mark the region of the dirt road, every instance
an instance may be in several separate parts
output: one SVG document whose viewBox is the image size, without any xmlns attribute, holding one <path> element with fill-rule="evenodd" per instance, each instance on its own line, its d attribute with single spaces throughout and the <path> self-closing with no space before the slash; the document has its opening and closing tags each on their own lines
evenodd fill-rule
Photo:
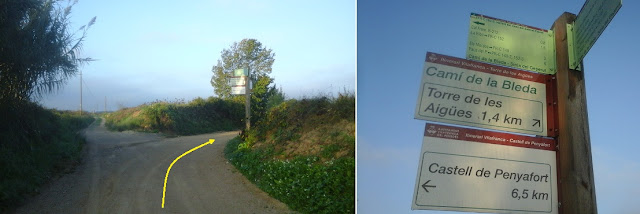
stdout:
<svg viewBox="0 0 640 214">
<path fill-rule="evenodd" d="M 88 141 L 85 157 L 81 165 L 73 172 L 63 176 L 45 187 L 40 194 L 18 209 L 16 213 L 291 213 L 286 206 L 260 190 L 238 172 L 223 156 L 224 145 L 239 132 L 224 132 L 183 137 L 165 138 L 157 134 L 129 132 L 108 132 L 103 125 L 94 124 L 84 131 Z M 211 139 L 215 139 L 215 143 L 203 147 L 183 157 L 173 165 L 168 178 L 165 202 L 165 209 L 161 208 L 163 184 L 167 168 L 174 159 L 183 153 Z"/>
</svg>

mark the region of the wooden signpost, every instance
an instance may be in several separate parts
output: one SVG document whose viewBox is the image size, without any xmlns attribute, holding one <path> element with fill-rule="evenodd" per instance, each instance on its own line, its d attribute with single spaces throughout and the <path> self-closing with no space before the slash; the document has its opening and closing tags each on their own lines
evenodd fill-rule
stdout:
<svg viewBox="0 0 640 214">
<path fill-rule="evenodd" d="M 237 69 L 233 71 L 233 75 L 228 79 L 228 83 L 231 87 L 231 95 L 245 95 L 245 125 L 247 130 L 250 129 L 250 109 L 251 89 L 250 72 L 248 68 L 244 68 L 242 69 Z"/>
<path fill-rule="evenodd" d="M 413 200 L 412 209 L 426 209 L 483 212 L 518 213 L 597 213 L 593 165 L 590 142 L 584 74 L 585 70 L 581 61 L 621 7 L 621 0 L 588 0 L 577 16 L 566 11 L 553 24 L 549 31 L 477 14 L 471 15 L 467 60 L 428 52 L 415 112 L 415 119 L 519 133 L 511 134 L 441 125 L 427 124 L 425 131 Z M 532 183 L 525 188 L 522 183 L 505 181 L 509 176 L 496 176 L 508 169 L 515 174 L 547 176 L 553 184 L 541 183 Z M 502 91 L 508 88 L 489 85 L 490 79 L 500 82 L 511 82 L 537 89 L 534 96 Z M 494 110 L 502 115 L 520 115 L 514 124 L 511 119 L 487 120 L 483 116 Z M 544 142 L 552 147 L 538 148 L 525 146 L 527 141 Z M 543 195 L 542 200 L 537 193 L 534 202 L 528 193 L 534 189 Z M 509 68 L 472 61 L 473 60 L 513 67 Z M 536 44 L 527 48 L 516 44 Z M 529 73 L 511 68 L 515 68 L 543 74 Z M 518 78 L 530 74 L 536 78 Z M 503 191 L 511 189 L 511 197 Z M 547 108 L 541 108 L 535 103 L 540 103 Z M 479 102 L 474 101 L 476 97 L 482 97 Z M 518 134 L 527 134 L 536 136 L 523 136 Z M 495 101 L 489 106 L 489 100 Z M 508 73 L 515 76 L 501 75 Z"/>
<path fill-rule="evenodd" d="M 569 60 L 566 25 L 575 19 L 575 15 L 568 13 L 563 13 L 555 22 L 552 27 L 555 31 L 557 71 L 556 78 L 557 82 L 558 112 L 558 124 L 559 134 L 557 138 L 558 144 L 558 166 L 560 213 L 597 213 L 595 189 L 588 120 L 584 73 L 577 70 L 569 69 Z"/>
</svg>

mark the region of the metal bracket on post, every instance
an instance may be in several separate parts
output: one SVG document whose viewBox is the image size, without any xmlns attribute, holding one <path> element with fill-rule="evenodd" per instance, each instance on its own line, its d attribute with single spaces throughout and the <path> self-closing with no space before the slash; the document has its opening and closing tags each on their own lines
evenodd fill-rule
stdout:
<svg viewBox="0 0 640 214">
<path fill-rule="evenodd" d="M 577 58 L 574 45 L 575 45 L 574 36 L 574 28 L 573 24 L 569 23 L 566 24 L 567 40 L 568 52 L 569 64 L 569 68 L 575 70 L 582 71 L 581 62 L 576 59 Z"/>
</svg>

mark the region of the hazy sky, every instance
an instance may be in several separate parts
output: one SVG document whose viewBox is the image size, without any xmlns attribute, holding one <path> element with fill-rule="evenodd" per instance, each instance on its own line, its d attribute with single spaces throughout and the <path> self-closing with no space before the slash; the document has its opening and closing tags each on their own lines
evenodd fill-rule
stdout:
<svg viewBox="0 0 640 214">
<path fill-rule="evenodd" d="M 312 96 L 319 94 L 336 94 L 339 90 L 355 91 L 355 2 L 338 0 L 326 1 L 268 1 L 250 0 L 178 1 L 101 1 L 81 0 L 73 9 L 71 20 L 74 29 L 88 22 L 93 16 L 97 16 L 97 23 L 90 29 L 84 45 L 83 55 L 99 60 L 82 67 L 83 75 L 83 102 L 85 110 L 104 110 L 104 100 L 106 95 L 109 110 L 116 110 L 120 106 L 134 106 L 159 99 L 166 100 L 184 99 L 189 102 L 192 98 L 214 96 L 210 82 L 212 66 L 216 64 L 222 50 L 245 38 L 255 38 L 275 53 L 272 76 L 288 97 Z M 71 79 L 64 89 L 55 94 L 45 96 L 41 101 L 46 107 L 79 110 L 80 79 L 76 77 Z"/>
<path fill-rule="evenodd" d="M 424 60 L 427 51 L 463 58 L 466 52 L 470 13 L 477 13 L 549 30 L 555 20 L 565 11 L 577 14 L 585 0 L 553 1 L 501 1 L 412 1 L 405 3 L 394 1 L 358 1 L 358 113 L 358 164 L 357 189 L 359 213 L 453 213 L 429 211 L 411 211 L 411 206 L 425 121 L 413 119 Z M 640 73 L 637 65 L 640 47 L 637 37 L 640 33 L 638 25 L 640 6 L 638 1 L 623 1 L 623 6 L 587 55 L 584 61 L 590 128 L 598 207 L 599 213 L 636 213 L 640 208 L 637 197 L 640 193 L 640 164 L 638 132 L 640 117 L 640 94 L 637 89 Z"/>
</svg>

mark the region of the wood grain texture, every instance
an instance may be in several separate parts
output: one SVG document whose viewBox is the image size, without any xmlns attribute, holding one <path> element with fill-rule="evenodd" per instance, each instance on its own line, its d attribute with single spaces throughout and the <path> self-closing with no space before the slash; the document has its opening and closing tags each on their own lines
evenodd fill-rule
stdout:
<svg viewBox="0 0 640 214">
<path fill-rule="evenodd" d="M 567 34 L 566 24 L 574 21 L 576 16 L 565 11 L 552 25 L 555 35 L 557 70 L 556 79 L 557 83 L 558 137 L 558 159 L 559 199 L 560 205 L 559 210 L 561 214 L 582 214 L 597 213 L 596 199 L 588 119 L 584 73 L 580 71 L 569 69 Z"/>
</svg>

